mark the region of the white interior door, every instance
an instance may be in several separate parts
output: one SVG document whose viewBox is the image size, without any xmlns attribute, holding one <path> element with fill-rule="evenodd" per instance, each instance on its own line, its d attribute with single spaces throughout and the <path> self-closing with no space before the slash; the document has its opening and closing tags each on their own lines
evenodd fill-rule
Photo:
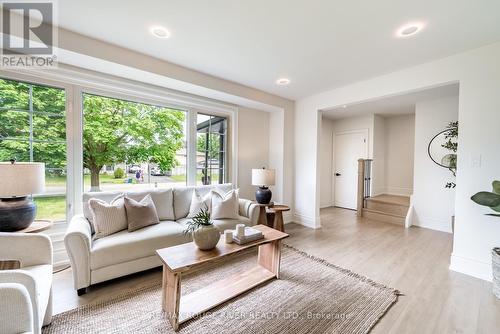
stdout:
<svg viewBox="0 0 500 334">
<path fill-rule="evenodd" d="M 340 207 L 351 209 L 356 209 L 357 185 L 358 159 L 367 157 L 367 130 L 361 130 L 352 132 L 335 134 L 334 157 L 335 166 L 334 171 L 334 205 Z"/>
</svg>

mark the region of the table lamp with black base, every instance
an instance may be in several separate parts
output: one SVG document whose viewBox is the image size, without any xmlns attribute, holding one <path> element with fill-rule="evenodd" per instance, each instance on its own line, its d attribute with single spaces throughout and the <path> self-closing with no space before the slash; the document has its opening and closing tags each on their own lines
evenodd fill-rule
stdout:
<svg viewBox="0 0 500 334">
<path fill-rule="evenodd" d="M 272 191 L 267 187 L 275 185 L 275 169 L 268 169 L 264 168 L 258 169 L 252 169 L 252 185 L 259 186 L 257 190 L 255 195 L 256 197 L 256 201 L 260 204 L 270 204 L 272 197 Z"/>
<path fill-rule="evenodd" d="M 45 184 L 45 167 L 43 163 L 37 163 L 17 162 L 12 160 L 9 162 L 0 162 L 0 232 L 15 232 L 29 227 L 34 220 L 36 215 L 36 206 L 31 197 L 32 194 L 39 194 L 44 192 Z"/>
</svg>

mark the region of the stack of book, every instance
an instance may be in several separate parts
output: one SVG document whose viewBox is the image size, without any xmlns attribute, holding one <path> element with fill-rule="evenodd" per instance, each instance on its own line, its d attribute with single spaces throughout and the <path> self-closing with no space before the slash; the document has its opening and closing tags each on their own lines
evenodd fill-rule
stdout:
<svg viewBox="0 0 500 334">
<path fill-rule="evenodd" d="M 233 238 L 234 242 L 240 245 L 244 244 L 264 238 L 264 237 L 261 231 L 255 229 L 250 227 L 245 227 L 244 234 L 244 236 L 238 236 L 235 230 Z"/>
</svg>

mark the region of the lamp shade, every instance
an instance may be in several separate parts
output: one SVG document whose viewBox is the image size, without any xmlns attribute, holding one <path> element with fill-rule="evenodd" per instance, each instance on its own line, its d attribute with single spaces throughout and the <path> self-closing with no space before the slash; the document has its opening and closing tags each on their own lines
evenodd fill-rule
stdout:
<svg viewBox="0 0 500 334">
<path fill-rule="evenodd" d="M 27 195 L 43 193 L 45 188 L 45 167 L 44 163 L 10 162 L 0 162 L 0 198 L 17 197 L 27 196 Z"/>
<path fill-rule="evenodd" d="M 271 186 L 275 185 L 275 169 L 266 169 L 263 168 L 259 169 L 252 169 L 252 185 L 259 186 Z"/>
</svg>

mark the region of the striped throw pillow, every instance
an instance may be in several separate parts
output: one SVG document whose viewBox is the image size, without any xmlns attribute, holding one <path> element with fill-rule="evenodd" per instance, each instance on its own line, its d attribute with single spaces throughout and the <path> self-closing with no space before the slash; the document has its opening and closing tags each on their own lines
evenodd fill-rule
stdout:
<svg viewBox="0 0 500 334">
<path fill-rule="evenodd" d="M 94 240 L 110 235 L 128 228 L 126 212 L 123 196 L 119 196 L 109 203 L 99 199 L 90 199 L 88 203 L 92 216 L 92 221 L 95 231 Z"/>
</svg>

